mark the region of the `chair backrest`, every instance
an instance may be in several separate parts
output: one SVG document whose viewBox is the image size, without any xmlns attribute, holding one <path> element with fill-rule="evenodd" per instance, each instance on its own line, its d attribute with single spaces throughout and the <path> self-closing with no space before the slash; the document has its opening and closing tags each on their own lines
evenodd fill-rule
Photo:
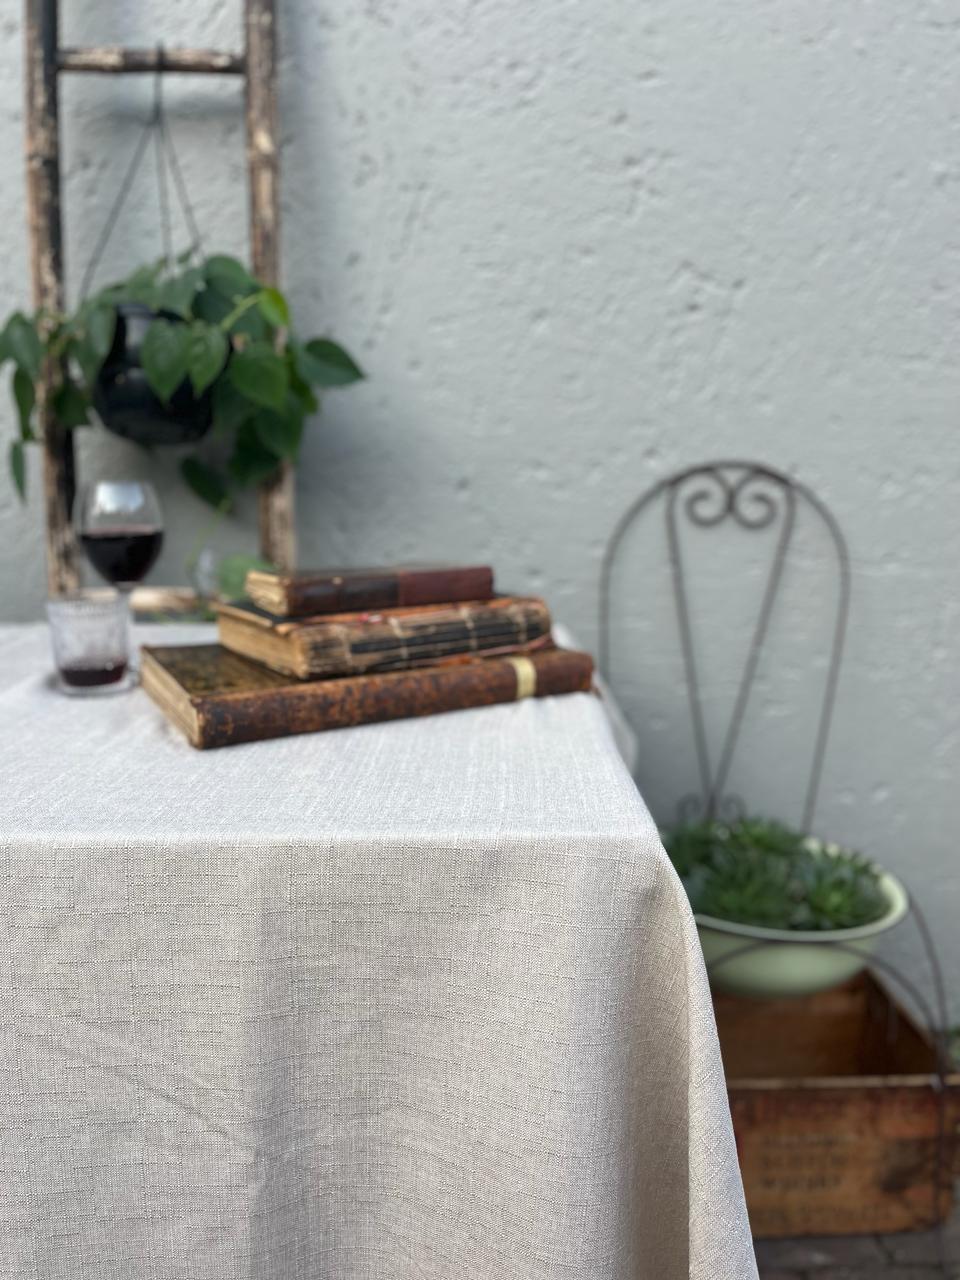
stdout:
<svg viewBox="0 0 960 1280">
<path fill-rule="evenodd" d="M 829 651 L 802 814 L 802 829 L 811 829 L 831 723 L 849 613 L 850 569 L 846 539 L 832 514 L 814 493 L 791 477 L 764 464 L 748 461 L 716 461 L 689 467 L 651 486 L 630 505 L 616 526 L 604 551 L 600 579 L 599 628 L 601 673 L 615 687 L 616 682 L 611 668 L 612 578 L 628 533 L 661 502 L 672 592 L 701 792 L 681 802 L 681 817 L 699 813 L 709 817 L 743 808 L 742 803 L 725 792 L 771 621 L 781 591 L 788 554 L 795 538 L 798 512 L 805 506 L 823 526 L 834 553 L 836 584 Z M 706 531 L 728 525 L 753 534 L 766 531 L 772 547 L 732 709 L 714 766 L 705 722 L 698 649 L 696 639 L 683 534 L 683 524 Z"/>
</svg>

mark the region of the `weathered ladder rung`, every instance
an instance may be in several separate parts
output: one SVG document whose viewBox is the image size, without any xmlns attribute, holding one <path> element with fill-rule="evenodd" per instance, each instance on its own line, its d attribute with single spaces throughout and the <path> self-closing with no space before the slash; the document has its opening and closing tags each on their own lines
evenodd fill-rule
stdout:
<svg viewBox="0 0 960 1280">
<path fill-rule="evenodd" d="M 104 74 L 153 72 L 158 73 L 245 75 L 246 61 L 242 54 L 205 49 L 164 48 L 136 49 L 112 46 L 82 48 L 59 48 L 57 55 L 57 71 Z"/>
</svg>

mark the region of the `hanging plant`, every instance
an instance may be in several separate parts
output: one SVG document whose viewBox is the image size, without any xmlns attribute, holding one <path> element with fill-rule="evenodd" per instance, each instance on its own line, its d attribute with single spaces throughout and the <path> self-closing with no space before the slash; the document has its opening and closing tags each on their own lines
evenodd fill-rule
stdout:
<svg viewBox="0 0 960 1280">
<path fill-rule="evenodd" d="M 179 463 L 184 482 L 204 501 L 221 510 L 230 504 L 233 492 L 269 479 L 284 461 L 297 461 L 306 419 L 319 408 L 318 391 L 352 384 L 364 376 L 346 350 L 328 338 L 299 339 L 293 330 L 287 300 L 279 290 L 257 281 L 237 259 L 217 254 L 195 264 L 189 251 L 170 266 L 163 261 L 137 270 L 127 279 L 86 297 L 73 315 L 13 313 L 0 334 L 0 363 L 13 363 L 12 393 L 19 424 L 19 437 L 9 448 L 10 473 L 22 498 L 25 493 L 25 447 L 36 441 L 36 404 L 42 373 L 48 362 L 53 369 L 52 406 L 57 422 L 66 429 L 86 427 L 98 418 L 107 428 L 145 445 L 192 443 L 211 433 L 210 454 L 194 452 Z"/>
</svg>

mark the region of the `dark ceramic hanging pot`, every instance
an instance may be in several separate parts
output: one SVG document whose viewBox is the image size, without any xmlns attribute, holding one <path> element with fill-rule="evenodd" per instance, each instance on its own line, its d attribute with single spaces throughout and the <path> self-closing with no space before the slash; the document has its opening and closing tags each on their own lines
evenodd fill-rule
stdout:
<svg viewBox="0 0 960 1280">
<path fill-rule="evenodd" d="M 156 314 L 140 304 L 125 303 L 118 306 L 114 339 L 93 390 L 93 404 L 105 427 L 120 436 L 143 445 L 181 445 L 195 442 L 205 435 L 212 423 L 212 396 L 209 387 L 199 398 L 195 395 L 188 379 L 184 379 L 164 405 L 149 386 L 140 361 L 140 346 Z M 165 318 L 176 322 L 180 317 L 165 314 Z"/>
</svg>

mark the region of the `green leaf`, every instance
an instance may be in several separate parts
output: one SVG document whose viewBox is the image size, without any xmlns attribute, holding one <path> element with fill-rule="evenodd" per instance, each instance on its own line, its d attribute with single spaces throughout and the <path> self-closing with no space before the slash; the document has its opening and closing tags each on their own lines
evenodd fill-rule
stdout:
<svg viewBox="0 0 960 1280">
<path fill-rule="evenodd" d="M 67 430 L 87 425 L 89 421 L 89 402 L 87 397 L 71 380 L 66 380 L 56 390 L 53 397 L 53 410 L 58 423 Z"/>
<path fill-rule="evenodd" d="M 75 316 L 64 325 L 59 335 L 64 355 L 79 366 L 86 387 L 92 387 L 112 346 L 116 324 L 116 311 L 114 305 L 104 300 L 104 294 L 99 294 L 95 300 L 90 300 L 82 306 Z"/>
<path fill-rule="evenodd" d="M 303 416 L 299 404 L 293 395 L 288 395 L 284 412 L 263 409 L 259 410 L 251 421 L 262 445 L 279 458 L 295 461 L 298 455 L 303 431 Z"/>
<path fill-rule="evenodd" d="M 236 310 L 238 296 L 221 291 L 208 282 L 207 286 L 198 293 L 194 300 L 192 310 L 195 317 L 211 324 L 220 324 Z M 263 341 L 269 339 L 271 331 L 257 305 L 251 305 L 236 319 L 229 325 L 231 334 L 244 335 L 254 341 Z M 241 296 L 241 300 L 252 295 L 256 286 L 252 286 Z"/>
<path fill-rule="evenodd" d="M 180 464 L 181 475 L 193 492 L 202 500 L 217 509 L 228 509 L 233 504 L 224 478 L 216 471 L 197 457 L 186 457 Z"/>
<path fill-rule="evenodd" d="M 300 377 L 294 365 L 288 360 L 291 393 L 296 397 L 300 410 L 303 415 L 316 413 L 319 409 L 319 401 L 309 384 Z"/>
<path fill-rule="evenodd" d="M 218 324 L 227 317 L 234 308 L 234 304 L 229 297 L 213 288 L 207 286 L 195 296 L 192 307 L 193 315 L 198 319 L 212 325 Z"/>
<path fill-rule="evenodd" d="M 246 296 L 256 288 L 256 283 L 248 271 L 237 259 L 224 255 L 214 255 L 205 262 L 203 269 L 204 278 L 215 289 L 229 299 Z"/>
<path fill-rule="evenodd" d="M 271 571 L 274 567 L 271 563 L 258 556 L 238 553 L 226 556 L 221 560 L 217 568 L 218 584 L 221 595 L 229 599 L 240 599 L 246 597 L 246 576 L 249 571 L 257 569 Z"/>
<path fill-rule="evenodd" d="M 148 329 L 141 346 L 140 358 L 148 383 L 160 399 L 167 402 L 186 375 L 189 343 L 189 332 L 186 325 L 160 318 L 153 321 Z"/>
<path fill-rule="evenodd" d="M 349 385 L 364 378 L 364 374 L 348 353 L 336 343 L 328 339 L 316 338 L 302 345 L 297 343 L 292 348 L 297 370 L 301 377 L 310 384 L 325 387 L 335 387 Z"/>
<path fill-rule="evenodd" d="M 22 441 L 16 440 L 10 443 L 9 454 L 9 464 L 12 480 L 22 501 L 26 496 L 26 477 L 24 445 Z"/>
<path fill-rule="evenodd" d="M 87 343 L 96 356 L 102 361 L 110 351 L 113 341 L 116 322 L 116 312 L 114 308 L 106 305 L 97 305 L 92 308 L 86 318 L 85 330 Z"/>
<path fill-rule="evenodd" d="M 288 388 L 288 371 L 285 361 L 266 343 L 251 343 L 248 347 L 235 353 L 230 366 L 230 377 L 235 387 L 249 400 L 258 406 L 278 410 L 282 409 Z"/>
<path fill-rule="evenodd" d="M 22 367 L 16 367 L 12 382 L 12 392 L 18 415 L 22 440 L 28 441 L 34 439 L 31 423 L 31 418 L 35 402 L 35 390 L 33 380 Z"/>
<path fill-rule="evenodd" d="M 276 454 L 264 448 L 251 422 L 245 422 L 238 430 L 235 448 L 227 467 L 232 477 L 241 485 L 256 484 L 273 475 L 279 466 L 279 460 Z"/>
<path fill-rule="evenodd" d="M 186 270 L 169 280 L 159 285 L 156 298 L 156 310 L 167 311 L 185 317 L 189 317 L 194 299 L 204 282 L 204 276 L 201 268 L 195 267 Z"/>
<path fill-rule="evenodd" d="M 86 339 L 75 337 L 68 342 L 66 349 L 66 355 L 75 361 L 79 367 L 85 386 L 91 388 L 95 383 L 103 362 Z"/>
<path fill-rule="evenodd" d="M 199 396 L 217 377 L 225 363 L 229 348 L 228 340 L 221 329 L 200 323 L 190 325 L 187 358 L 187 369 L 195 394 Z"/>
<path fill-rule="evenodd" d="M 261 312 L 270 325 L 276 328 L 288 328 L 290 324 L 290 316 L 288 304 L 283 294 L 277 288 L 269 287 L 261 291 L 258 304 Z"/>
<path fill-rule="evenodd" d="M 230 331 L 231 335 L 243 335 L 255 343 L 269 342 L 272 332 L 258 307 L 251 307 L 230 325 Z"/>
<path fill-rule="evenodd" d="M 34 326 L 29 319 L 19 312 L 15 312 L 8 320 L 5 331 L 5 342 L 14 361 L 35 380 L 40 376 L 43 353 L 42 343 Z"/>
<path fill-rule="evenodd" d="M 114 296 L 114 301 L 134 301 L 153 309 L 156 304 L 159 291 L 158 278 L 165 264 L 162 260 L 139 269 L 125 281 L 111 287 L 110 291 Z"/>
<path fill-rule="evenodd" d="M 241 394 L 227 377 L 218 379 L 213 388 L 213 430 L 216 435 L 223 436 L 232 433 L 255 412 L 255 406 Z"/>
</svg>

